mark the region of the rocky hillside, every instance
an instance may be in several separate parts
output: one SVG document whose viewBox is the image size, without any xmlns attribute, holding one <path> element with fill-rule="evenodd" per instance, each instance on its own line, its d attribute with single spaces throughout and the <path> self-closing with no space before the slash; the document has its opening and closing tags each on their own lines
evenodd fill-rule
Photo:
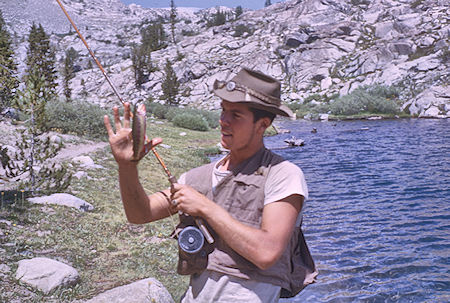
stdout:
<svg viewBox="0 0 450 303">
<path fill-rule="evenodd" d="M 362 85 L 394 85 L 402 91 L 403 109 L 421 117 L 450 117 L 449 63 L 450 7 L 446 0 L 353 0 L 349 1 L 327 0 L 293 0 L 275 4 L 261 10 L 247 11 L 236 19 L 232 15 L 226 24 L 207 28 L 206 19 L 216 12 L 216 8 L 195 11 L 178 7 L 177 42 L 152 54 L 152 59 L 161 69 L 153 73 L 140 91 L 135 88 L 130 57 L 131 44 L 140 41 L 139 28 L 143 22 L 160 18 L 168 21 L 169 9 L 147 9 L 135 5 L 125 6 L 117 0 L 63 0 L 68 11 L 125 99 L 134 102 L 149 98 L 160 99 L 165 59 L 174 61 L 174 68 L 181 83 L 181 104 L 213 109 L 218 107 L 218 100 L 210 93 L 215 79 L 226 79 L 242 65 L 266 72 L 283 81 L 283 97 L 286 102 L 301 103 L 308 96 L 315 95 L 318 102 L 337 94 L 344 95 Z M 81 99 L 82 90 L 89 92 L 86 100 L 106 106 L 119 103 L 98 68 L 88 69 L 88 53 L 66 19 L 56 2 L 52 0 L 23 0 L 10 3 L 0 2 L 0 8 L 16 42 L 18 61 L 23 62 L 26 54 L 26 36 L 32 23 L 41 23 L 51 36 L 60 60 L 67 48 L 74 47 L 81 55 L 79 63 L 81 70 L 72 81 L 73 95 Z M 234 13 L 233 9 L 221 7 L 222 11 Z M 169 34 L 169 22 L 165 26 Z"/>
</svg>

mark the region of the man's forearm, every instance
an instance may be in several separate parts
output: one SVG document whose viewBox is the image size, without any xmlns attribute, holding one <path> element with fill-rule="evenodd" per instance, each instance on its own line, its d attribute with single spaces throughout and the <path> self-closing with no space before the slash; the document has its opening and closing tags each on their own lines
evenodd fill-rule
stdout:
<svg viewBox="0 0 450 303">
<path fill-rule="evenodd" d="M 149 199 L 139 180 L 137 165 L 130 165 L 128 166 L 119 166 L 119 181 L 121 196 L 127 218 L 129 222 L 138 224 L 147 223 L 150 219 L 150 208 Z"/>
</svg>

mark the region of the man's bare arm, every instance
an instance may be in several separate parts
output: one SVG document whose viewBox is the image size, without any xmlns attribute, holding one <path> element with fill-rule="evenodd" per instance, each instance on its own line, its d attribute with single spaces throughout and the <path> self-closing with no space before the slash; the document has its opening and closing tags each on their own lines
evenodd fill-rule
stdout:
<svg viewBox="0 0 450 303">
<path fill-rule="evenodd" d="M 119 181 L 122 200 L 128 221 L 130 222 L 140 224 L 154 221 L 168 216 L 174 213 L 170 208 L 170 203 L 164 194 L 169 196 L 170 192 L 168 190 L 148 196 L 147 195 L 139 180 L 137 162 L 133 160 L 133 148 L 130 124 L 130 107 L 129 103 L 125 103 L 123 121 L 120 120 L 119 112 L 117 107 L 113 108 L 115 132 L 113 129 L 108 116 L 104 116 L 104 123 L 108 134 L 110 146 L 114 157 L 119 166 Z M 161 138 L 154 138 L 147 145 L 149 149 L 162 142 Z"/>
<path fill-rule="evenodd" d="M 292 195 L 278 201 L 269 204 L 264 207 L 262 217 L 262 222 L 260 228 L 253 228 L 235 219 L 223 208 L 188 186 L 176 184 L 174 197 L 178 203 L 176 209 L 192 215 L 204 218 L 209 224 L 232 249 L 261 269 L 267 269 L 277 261 L 284 251 L 291 236 L 299 213 L 302 207 L 304 197 L 300 195 Z"/>
</svg>

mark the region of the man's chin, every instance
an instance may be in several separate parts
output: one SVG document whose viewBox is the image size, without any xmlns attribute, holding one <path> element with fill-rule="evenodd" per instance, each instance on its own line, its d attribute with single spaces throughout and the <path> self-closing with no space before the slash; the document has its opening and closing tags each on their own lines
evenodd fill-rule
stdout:
<svg viewBox="0 0 450 303">
<path fill-rule="evenodd" d="M 229 150 L 230 149 L 228 144 L 223 140 L 221 140 L 221 144 L 222 148 Z"/>
</svg>

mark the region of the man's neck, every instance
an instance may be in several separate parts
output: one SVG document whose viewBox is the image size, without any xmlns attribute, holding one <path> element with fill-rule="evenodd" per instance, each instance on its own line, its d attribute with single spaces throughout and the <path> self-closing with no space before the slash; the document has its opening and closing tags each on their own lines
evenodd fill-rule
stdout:
<svg viewBox="0 0 450 303">
<path fill-rule="evenodd" d="M 225 158 L 223 163 L 220 169 L 221 170 L 225 171 L 226 170 L 232 170 L 239 165 L 254 155 L 263 147 L 264 147 L 264 145 L 261 141 L 261 144 L 259 144 L 246 153 L 242 153 L 242 151 L 234 151 L 236 152 L 230 151 L 230 152 L 229 156 Z"/>
</svg>

